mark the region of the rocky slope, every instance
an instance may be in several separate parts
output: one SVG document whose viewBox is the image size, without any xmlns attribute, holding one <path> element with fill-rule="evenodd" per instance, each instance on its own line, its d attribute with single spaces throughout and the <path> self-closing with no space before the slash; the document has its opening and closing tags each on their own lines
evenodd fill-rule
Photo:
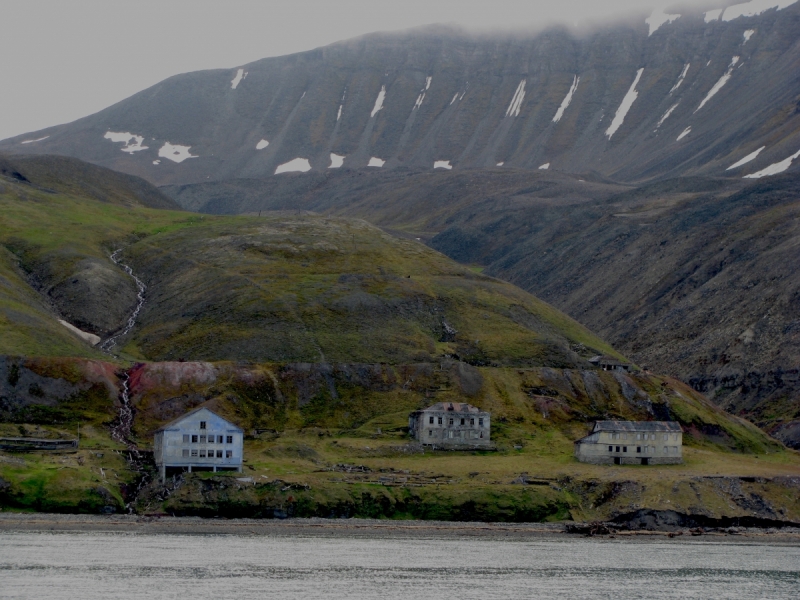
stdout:
<svg viewBox="0 0 800 600">
<path fill-rule="evenodd" d="M 69 155 L 143 177 L 160 185 L 272 175 L 283 170 L 325 171 L 331 168 L 469 168 L 480 167 L 547 168 L 574 173 L 597 172 L 622 182 L 694 174 L 744 176 L 791 159 L 800 148 L 800 82 L 800 3 L 776 1 L 768 10 L 764 2 L 704 13 L 693 7 L 680 8 L 680 17 L 646 22 L 645 16 L 581 33 L 557 28 L 539 33 L 477 36 L 438 26 L 394 34 L 375 34 L 294 55 L 265 59 L 236 68 L 177 75 L 96 114 L 77 121 L 5 140 L 0 150 Z"/>
</svg>

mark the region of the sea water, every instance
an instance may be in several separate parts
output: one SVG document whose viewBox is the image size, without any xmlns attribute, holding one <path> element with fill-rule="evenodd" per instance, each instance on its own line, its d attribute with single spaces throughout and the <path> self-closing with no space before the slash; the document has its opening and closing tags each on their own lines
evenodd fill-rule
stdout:
<svg viewBox="0 0 800 600">
<path fill-rule="evenodd" d="M 346 534 L 324 537 L 304 535 L 194 535 L 123 533 L 55 533 L 8 532 L 0 534 L 0 598 L 72 599 L 163 598 L 205 600 L 266 598 L 297 599 L 333 598 L 362 599 L 458 598 L 465 599 L 555 598 L 563 599 L 690 598 L 716 599 L 727 598 L 800 598 L 800 546 L 685 540 L 602 539 L 562 537 L 512 538 L 458 537 L 410 539 L 353 536 Z"/>
</svg>

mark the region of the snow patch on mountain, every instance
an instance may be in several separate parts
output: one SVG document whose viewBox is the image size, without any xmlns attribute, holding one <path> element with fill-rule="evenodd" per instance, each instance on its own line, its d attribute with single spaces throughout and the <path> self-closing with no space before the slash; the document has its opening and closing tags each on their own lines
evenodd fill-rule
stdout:
<svg viewBox="0 0 800 600">
<path fill-rule="evenodd" d="M 749 154 L 726 169 L 728 171 L 735 169 L 744 165 L 752 161 L 764 150 L 766 146 L 762 146 L 753 152 Z"/>
<path fill-rule="evenodd" d="M 691 132 L 692 128 L 693 127 L 689 126 L 677 137 L 676 141 L 679 141 L 685 137 Z"/>
<path fill-rule="evenodd" d="M 559 107 L 553 119 L 553 123 L 558 123 L 562 117 L 565 111 L 569 106 L 572 100 L 574 94 L 578 87 L 580 76 L 574 75 L 573 82 L 566 96 Z"/>
<path fill-rule="evenodd" d="M 385 164 L 385 160 L 375 157 L 371 157 L 367 166 L 370 167 L 375 167 L 379 168 L 383 166 Z"/>
<path fill-rule="evenodd" d="M 265 139 L 262 139 L 257 143 L 256 148 L 257 150 L 261 150 L 269 146 L 269 141 Z"/>
<path fill-rule="evenodd" d="M 191 155 L 190 150 L 191 146 L 175 145 L 165 142 L 165 144 L 159 149 L 158 154 L 159 157 L 166 158 L 176 163 L 180 163 L 187 159 L 197 157 L 197 155 Z"/>
<path fill-rule="evenodd" d="M 538 167 L 539 170 L 548 170 L 550 166 L 550 163 L 549 162 L 543 164 Z"/>
<path fill-rule="evenodd" d="M 373 109 L 369 118 L 373 118 L 383 107 L 383 103 L 385 98 L 386 92 L 385 84 L 383 85 L 376 99 Z"/>
<path fill-rule="evenodd" d="M 525 96 L 525 89 L 526 81 L 524 78 L 519 84 L 516 90 L 506 113 L 506 117 L 515 117 L 519 116 L 522 102 Z"/>
<path fill-rule="evenodd" d="M 440 168 L 448 170 L 452 170 L 452 167 L 449 160 L 445 161 L 435 161 L 434 164 L 434 169 Z"/>
<path fill-rule="evenodd" d="M 740 17 L 750 17 L 757 16 L 769 10 L 774 9 L 781 10 L 796 3 L 799 0 L 751 0 L 751 1 L 727 7 L 722 16 L 722 21 L 730 21 Z"/>
<path fill-rule="evenodd" d="M 755 30 L 751 29 L 749 29 L 744 32 L 743 33 L 744 40 L 742 45 L 745 45 L 749 40 L 755 32 Z"/>
<path fill-rule="evenodd" d="M 612 122 L 606 131 L 606 136 L 610 139 L 623 123 L 626 116 L 635 101 L 638 97 L 638 93 L 635 89 L 642 75 L 644 68 L 640 68 L 633 82 L 617 110 Z"/>
<path fill-rule="evenodd" d="M 687 74 L 690 67 L 691 63 L 687 63 L 684 67 L 676 83 L 671 89 L 669 93 L 670 95 L 674 92 L 680 87 L 684 80 Z"/>
<path fill-rule="evenodd" d="M 143 136 L 139 136 L 128 132 L 119 132 L 107 131 L 103 138 L 116 143 L 123 143 L 124 145 L 120 150 L 124 152 L 131 153 L 148 149 L 148 147 L 142 145 L 144 140 Z"/>
<path fill-rule="evenodd" d="M 159 165 L 161 161 L 159 160 L 155 160 L 151 162 L 153 163 L 151 164 L 155 165 Z"/>
<path fill-rule="evenodd" d="M 706 23 L 708 23 L 719 20 L 720 17 L 724 9 L 714 9 L 704 13 L 704 19 Z"/>
<path fill-rule="evenodd" d="M 497 167 L 500 167 L 504 165 L 504 161 L 501 161 L 496 164 Z"/>
<path fill-rule="evenodd" d="M 773 164 L 758 172 L 743 177 L 745 178 L 756 179 L 781 173 L 788 170 L 794 160 L 800 157 L 800 149 L 798 152 L 779 162 Z"/>
<path fill-rule="evenodd" d="M 306 172 L 312 169 L 308 159 L 299 157 L 280 165 L 276 168 L 275 172 L 276 176 L 278 174 L 292 172 Z"/>
<path fill-rule="evenodd" d="M 246 78 L 247 74 L 242 68 L 239 68 L 235 77 L 231 82 L 231 88 L 235 90 L 238 86 L 241 81 Z"/>
<path fill-rule="evenodd" d="M 328 168 L 332 169 L 335 168 L 339 168 L 343 166 L 343 163 L 346 156 L 342 155 L 338 155 L 334 153 L 330 153 L 330 157 L 331 163 Z"/>
<path fill-rule="evenodd" d="M 695 111 L 696 114 L 711 98 L 716 95 L 729 80 L 736 65 L 740 61 L 740 56 L 734 56 L 726 72 L 711 89 Z"/>
<path fill-rule="evenodd" d="M 682 15 L 678 14 L 668 14 L 664 13 L 664 6 L 655 8 L 649 17 L 644 22 L 649 25 L 649 32 L 648 36 L 650 36 L 662 26 L 665 24 L 670 23 L 678 19 Z"/>
<path fill-rule="evenodd" d="M 670 107 L 662 116 L 657 123 L 656 130 L 660 128 L 663 123 L 672 113 L 676 109 L 680 102 L 680 100 Z"/>
<path fill-rule="evenodd" d="M 25 140 L 19 143 L 23 144 L 28 144 L 37 142 L 42 141 L 50 137 L 49 135 L 36 139 Z"/>
</svg>

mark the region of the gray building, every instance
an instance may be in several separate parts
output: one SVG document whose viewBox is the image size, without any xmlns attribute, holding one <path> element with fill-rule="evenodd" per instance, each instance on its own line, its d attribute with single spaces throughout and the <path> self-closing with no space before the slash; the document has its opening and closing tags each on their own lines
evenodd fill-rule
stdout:
<svg viewBox="0 0 800 600">
<path fill-rule="evenodd" d="M 574 448 L 576 457 L 579 461 L 596 464 L 640 464 L 644 465 L 667 464 L 682 464 L 682 429 L 679 423 L 664 421 L 597 421 L 589 435 L 575 442 Z"/>
<path fill-rule="evenodd" d="M 477 447 L 490 445 L 490 414 L 466 403 L 440 402 L 422 410 L 414 411 L 409 417 L 409 428 L 411 435 L 423 444 L 450 447 L 460 446 Z"/>
<path fill-rule="evenodd" d="M 595 356 L 589 359 L 588 362 L 602 370 L 607 371 L 623 371 L 628 372 L 632 370 L 632 366 L 628 363 L 624 363 L 613 357 L 603 355 L 601 356 Z"/>
<path fill-rule="evenodd" d="M 241 472 L 243 457 L 243 430 L 206 408 L 198 408 L 162 427 L 156 431 L 154 441 L 154 458 L 163 482 L 169 469 L 191 472 L 195 470 L 211 471 L 232 470 Z"/>
</svg>

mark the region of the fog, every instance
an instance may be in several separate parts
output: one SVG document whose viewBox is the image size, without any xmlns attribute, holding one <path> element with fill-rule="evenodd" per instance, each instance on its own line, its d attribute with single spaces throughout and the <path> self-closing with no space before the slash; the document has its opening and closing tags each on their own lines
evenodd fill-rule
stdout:
<svg viewBox="0 0 800 600">
<path fill-rule="evenodd" d="M 175 74 L 202 69 L 238 66 L 261 58 L 299 52 L 371 32 L 399 30 L 435 23 L 453 24 L 475 32 L 506 30 L 538 30 L 556 22 L 581 29 L 606 20 L 647 17 L 654 6 L 678 6 L 682 3 L 653 0 L 410 0 L 383 1 L 351 0 L 222 1 L 200 0 L 137 0 L 133 2 L 110 0 L 72 0 L 58 3 L 51 0 L 28 0 L 6 4 L 3 9 L 3 31 L 0 40 L 0 54 L 4 59 L 4 78 L 0 124 L 0 139 L 66 122 L 91 114 Z M 729 0 L 690 1 L 695 10 L 702 5 L 710 8 L 732 4 Z"/>
</svg>

